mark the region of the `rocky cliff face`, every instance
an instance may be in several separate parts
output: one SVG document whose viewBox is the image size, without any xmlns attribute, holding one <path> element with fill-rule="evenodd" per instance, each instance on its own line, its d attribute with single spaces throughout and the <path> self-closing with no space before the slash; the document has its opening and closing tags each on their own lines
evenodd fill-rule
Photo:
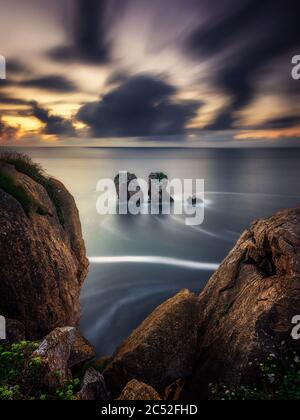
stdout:
<svg viewBox="0 0 300 420">
<path fill-rule="evenodd" d="M 78 212 L 73 198 L 61 183 L 53 179 L 47 179 L 48 190 L 43 185 L 0 158 L 0 296 L 0 313 L 9 318 L 16 319 L 24 324 L 27 338 L 32 339 L 41 338 L 57 327 L 78 325 L 80 315 L 80 306 L 79 299 L 81 287 L 88 271 L 88 265 Z"/>
<path fill-rule="evenodd" d="M 199 298 L 200 313 L 198 335 L 197 361 L 192 379 L 188 387 L 188 395 L 206 397 L 209 383 L 222 381 L 231 385 L 247 384 L 257 380 L 257 369 L 254 362 L 264 360 L 267 355 L 274 354 L 279 360 L 283 342 L 285 349 L 300 349 L 300 343 L 291 338 L 292 318 L 300 313 L 300 209 L 281 212 L 269 219 L 255 222 L 251 228 L 243 234 L 235 247 L 211 279 Z"/>
</svg>

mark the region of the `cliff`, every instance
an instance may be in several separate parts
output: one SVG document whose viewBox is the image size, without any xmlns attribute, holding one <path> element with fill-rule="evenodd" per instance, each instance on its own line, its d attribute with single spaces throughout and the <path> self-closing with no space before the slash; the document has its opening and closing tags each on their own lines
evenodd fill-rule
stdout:
<svg viewBox="0 0 300 420">
<path fill-rule="evenodd" d="M 292 365 L 299 356 L 300 350 L 300 342 L 291 339 L 292 318 L 300 312 L 300 209 L 281 212 L 268 219 L 255 222 L 251 228 L 244 233 L 233 250 L 220 266 L 198 298 L 194 298 L 188 291 L 183 291 L 160 307 L 119 347 L 104 374 L 113 395 L 117 395 L 125 382 L 135 379 L 153 387 L 162 395 L 168 394 L 169 385 L 173 386 L 177 395 L 185 399 L 205 399 L 209 397 L 210 391 L 209 384 L 224 383 L 230 389 L 244 385 L 255 384 L 260 387 L 262 365 L 270 356 L 274 357 L 268 375 L 274 383 L 276 376 L 272 369 L 278 363 L 285 362 L 287 354 L 292 354 Z M 281 387 L 284 380 L 284 366 L 282 366 L 277 385 Z M 295 367 L 291 372 L 292 379 L 298 373 Z M 297 383 L 291 383 L 291 389 L 297 389 Z"/>
<path fill-rule="evenodd" d="M 0 155 L 0 298 L 0 313 L 6 317 L 19 321 L 25 326 L 26 338 L 38 340 L 57 327 L 78 325 L 80 317 L 80 291 L 88 270 L 88 265 L 78 212 L 74 199 L 60 182 L 47 176 L 41 169 L 26 157 L 16 154 Z"/>
<path fill-rule="evenodd" d="M 286 353 L 300 350 L 300 342 L 292 339 L 291 334 L 293 328 L 292 321 L 294 316 L 300 314 L 300 209 L 283 211 L 268 219 L 254 222 L 251 228 L 244 233 L 232 251 L 212 277 L 199 298 L 200 314 L 198 328 L 197 360 L 189 387 L 189 393 L 195 397 L 200 394 L 206 396 L 208 392 L 208 384 L 220 380 L 233 386 L 246 385 L 257 381 L 257 361 L 262 362 L 271 354 L 278 360 L 282 359 Z"/>
</svg>

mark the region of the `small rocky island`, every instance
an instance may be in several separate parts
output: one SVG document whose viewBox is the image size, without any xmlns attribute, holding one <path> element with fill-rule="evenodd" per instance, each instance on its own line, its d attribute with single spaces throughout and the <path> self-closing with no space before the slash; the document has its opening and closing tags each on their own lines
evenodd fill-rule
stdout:
<svg viewBox="0 0 300 420">
<path fill-rule="evenodd" d="M 12 399 L 127 400 L 174 400 L 237 399 L 300 399 L 299 368 L 300 342 L 291 338 L 293 316 L 300 314 L 300 209 L 285 210 L 268 219 L 256 221 L 242 236 L 199 296 L 184 289 L 156 309 L 111 356 L 97 360 L 93 346 L 79 333 L 80 305 L 79 300 L 80 290 L 88 271 L 88 266 L 78 212 L 73 198 L 59 181 L 48 177 L 41 168 L 24 156 L 13 154 L 0 155 L 0 314 L 7 318 L 7 339 L 0 344 L 0 399 Z"/>
<path fill-rule="evenodd" d="M 140 193 L 140 198 L 139 203 L 145 202 L 145 195 L 142 191 L 140 186 L 139 181 L 136 175 L 129 172 L 120 172 L 114 179 L 115 186 L 118 199 L 119 203 L 123 204 L 129 202 L 135 194 Z M 156 203 L 161 206 L 164 204 L 175 202 L 173 198 L 167 191 L 168 180 L 168 176 L 161 172 L 150 173 L 148 180 L 148 203 Z"/>
</svg>

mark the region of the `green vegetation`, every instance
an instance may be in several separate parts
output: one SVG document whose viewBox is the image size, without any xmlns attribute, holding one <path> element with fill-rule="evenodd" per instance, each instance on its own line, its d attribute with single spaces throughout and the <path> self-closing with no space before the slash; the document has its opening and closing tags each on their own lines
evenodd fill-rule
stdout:
<svg viewBox="0 0 300 420">
<path fill-rule="evenodd" d="M 51 180 L 40 165 L 32 161 L 32 159 L 25 154 L 13 152 L 0 153 L 0 161 L 3 161 L 14 166 L 17 171 L 26 175 L 44 187 L 55 207 L 61 225 L 64 225 L 65 222 L 60 199 L 56 189 Z M 27 214 L 33 204 L 31 201 L 29 204 L 24 196 L 24 189 L 21 193 L 19 190 L 16 194 L 16 188 L 13 188 L 13 183 L 11 179 L 10 184 L 7 179 L 1 179 L 2 178 L 8 178 L 8 177 L 0 173 L 0 187 L 5 191 L 15 197 L 22 205 Z M 38 207 L 37 212 L 42 215 L 46 214 L 44 210 Z M 21 187 L 17 188 L 21 190 Z"/>
<path fill-rule="evenodd" d="M 278 360 L 274 354 L 270 354 L 268 358 L 262 363 L 256 362 L 256 366 L 259 372 L 260 380 L 257 385 L 249 386 L 243 386 L 235 388 L 229 388 L 223 384 L 211 385 L 211 400 L 268 400 L 272 401 L 277 400 L 281 401 L 300 400 L 300 358 L 295 351 L 279 359 Z"/>
<path fill-rule="evenodd" d="M 0 346 L 0 401 L 3 400 L 74 400 L 80 383 L 80 379 L 74 379 L 65 383 L 62 387 L 55 389 L 36 389 L 38 381 L 34 378 L 38 378 L 42 362 L 40 357 L 33 357 L 33 353 L 38 347 L 38 343 L 24 341 L 20 343 L 7 346 Z"/>
<path fill-rule="evenodd" d="M 160 182 L 165 179 L 168 179 L 167 175 L 162 172 L 158 172 L 160 173 L 155 173 L 155 179 L 156 179 Z"/>
</svg>

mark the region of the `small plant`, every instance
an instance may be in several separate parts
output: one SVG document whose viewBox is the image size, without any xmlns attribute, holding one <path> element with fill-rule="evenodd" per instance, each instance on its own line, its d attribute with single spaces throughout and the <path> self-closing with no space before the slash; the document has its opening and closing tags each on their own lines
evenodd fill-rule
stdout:
<svg viewBox="0 0 300 420">
<path fill-rule="evenodd" d="M 234 388 L 227 387 L 225 384 L 211 384 L 210 387 L 211 394 L 210 399 L 213 400 L 300 400 L 300 358 L 295 351 L 288 354 L 278 360 L 274 354 L 270 354 L 263 363 L 255 363 L 259 373 L 259 379 L 258 384 L 251 386 L 242 386 Z"/>
<path fill-rule="evenodd" d="M 21 153 L 11 152 L 0 153 L 0 161 L 3 161 L 14 166 L 18 172 L 22 173 L 26 175 L 44 187 L 56 210 L 61 225 L 64 225 L 65 221 L 60 198 L 56 188 L 50 178 L 46 174 L 42 167 L 38 164 L 32 161 L 32 159 L 26 155 Z M 23 193 L 17 192 L 18 197 L 13 196 L 22 204 L 20 200 L 25 201 L 25 205 L 27 209 L 28 204 L 23 196 Z M 45 210 L 38 207 L 37 212 L 42 215 L 46 215 Z M 12 185 L 9 185 L 10 191 L 5 190 L 1 184 L 1 177 L 0 180 L 0 188 L 2 188 L 9 193 L 13 190 Z M 8 180 L 3 180 L 4 187 Z M 29 205 L 33 203 L 29 203 Z"/>
<path fill-rule="evenodd" d="M 67 381 L 65 385 L 60 389 L 59 388 L 56 392 L 56 395 L 57 399 L 62 400 L 76 400 L 76 392 L 78 391 L 79 383 L 80 385 L 80 380 L 78 379 L 74 379 L 70 381 Z"/>
<path fill-rule="evenodd" d="M 40 383 L 36 379 L 40 374 L 40 368 L 42 364 L 42 359 L 37 356 L 33 356 L 34 351 L 38 348 L 39 344 L 35 342 L 30 342 L 24 341 L 20 343 L 7 346 L 0 346 L 0 400 L 75 400 L 77 391 L 79 390 L 80 380 L 74 379 L 67 381 L 61 386 L 54 389 L 40 389 L 37 384 Z M 61 371 L 56 371 L 55 374 L 58 379 L 62 378 Z"/>
</svg>

